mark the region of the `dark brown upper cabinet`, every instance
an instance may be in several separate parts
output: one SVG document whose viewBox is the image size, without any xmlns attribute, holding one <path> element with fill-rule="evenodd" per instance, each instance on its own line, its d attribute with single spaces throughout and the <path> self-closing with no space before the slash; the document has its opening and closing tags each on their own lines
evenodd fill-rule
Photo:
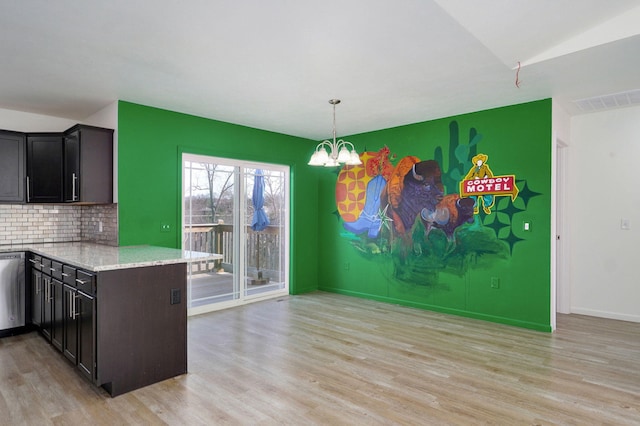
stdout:
<svg viewBox="0 0 640 426">
<path fill-rule="evenodd" d="M 61 203 L 63 200 L 63 138 L 61 133 L 34 133 L 27 135 L 27 167 L 26 190 L 27 202 L 32 203 Z"/>
<path fill-rule="evenodd" d="M 113 197 L 113 130 L 85 125 L 76 125 L 64 133 L 64 141 L 63 191 L 65 202 L 106 204 L 112 203 Z"/>
<path fill-rule="evenodd" d="M 25 201 L 25 186 L 26 168 L 25 137 L 23 133 L 4 131 L 0 131 L 0 202 L 12 203 L 21 203 Z"/>
<path fill-rule="evenodd" d="M 113 130 L 85 125 L 76 125 L 62 133 L 28 133 L 0 130 L 0 203 L 57 203 L 108 204 L 113 202 Z"/>
</svg>

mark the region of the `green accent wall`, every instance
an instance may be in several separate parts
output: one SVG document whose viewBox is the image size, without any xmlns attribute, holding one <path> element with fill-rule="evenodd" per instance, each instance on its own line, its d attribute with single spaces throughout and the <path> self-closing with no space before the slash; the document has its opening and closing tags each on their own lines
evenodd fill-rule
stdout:
<svg viewBox="0 0 640 426">
<path fill-rule="evenodd" d="M 335 195 L 337 170 L 311 167 L 306 164 L 317 142 L 126 102 L 119 101 L 118 124 L 118 172 L 119 240 L 121 245 L 148 244 L 180 248 L 181 182 L 181 152 L 289 165 L 291 169 L 291 233 L 290 288 L 292 294 L 322 290 L 550 332 L 551 264 L 551 99 L 528 103 L 344 137 L 355 144 L 357 151 L 378 151 L 386 145 L 397 160 L 410 154 L 424 160 L 437 159 L 444 174 L 451 169 L 453 129 L 457 129 L 458 146 L 466 144 L 477 134 L 481 136 L 475 151 L 489 155 L 488 164 L 495 175 L 515 175 L 520 194 L 512 204 L 507 197 L 498 197 L 491 215 L 479 213 L 476 224 L 501 243 L 507 255 L 494 258 L 479 256 L 464 259 L 464 271 L 441 270 L 435 281 L 400 279 L 391 254 L 368 252 L 366 246 L 354 244 L 353 236 L 346 231 L 337 209 Z M 161 232 L 162 223 L 170 224 L 170 232 Z M 523 231 L 524 222 L 530 223 L 531 231 Z M 454 192 L 448 184 L 446 194 Z"/>
<path fill-rule="evenodd" d="M 316 290 L 318 286 L 317 248 L 318 232 L 318 174 L 306 164 L 315 147 L 315 141 L 275 133 L 164 110 L 119 100 L 118 111 L 118 201 L 119 245 L 147 244 L 175 248 L 181 248 L 181 156 L 183 152 L 244 160 L 289 165 L 291 173 L 291 231 L 290 292 L 294 294 Z M 169 224 L 169 232 L 161 232 L 161 224 Z"/>
<path fill-rule="evenodd" d="M 336 184 L 337 174 L 335 170 L 319 170 L 319 194 L 318 215 L 320 236 L 318 256 L 319 289 L 323 290 L 486 320 L 550 332 L 551 264 L 551 189 L 552 105 L 550 99 L 528 103 L 344 137 L 356 146 L 357 151 L 378 151 L 386 145 L 398 160 L 407 155 L 417 156 L 421 160 L 438 160 L 443 173 L 449 171 L 451 160 L 455 157 L 451 142 L 453 129 L 457 128 L 459 145 L 469 144 L 475 134 L 482 136 L 475 149 L 489 155 L 488 163 L 495 176 L 514 174 L 520 193 L 513 203 L 509 197 L 497 197 L 495 206 L 489 215 L 482 212 L 474 217 L 476 230 L 482 228 L 488 237 L 502 248 L 502 256 L 465 256 L 458 271 L 442 270 L 431 280 L 398 279 L 398 266 L 390 253 L 381 252 L 373 242 L 371 251 L 361 235 L 359 240 L 345 230 L 336 206 Z M 421 277 L 420 272 L 406 270 L 408 276 Z M 458 192 L 450 184 L 445 193 Z M 465 166 L 463 177 L 472 165 L 470 161 Z M 530 223 L 530 231 L 524 231 L 524 222 Z M 408 244 L 408 252 L 417 249 Z"/>
</svg>

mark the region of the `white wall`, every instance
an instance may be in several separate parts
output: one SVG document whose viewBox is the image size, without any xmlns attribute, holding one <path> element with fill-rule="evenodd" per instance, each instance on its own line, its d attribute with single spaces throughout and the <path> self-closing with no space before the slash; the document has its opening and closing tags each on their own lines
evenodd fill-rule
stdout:
<svg viewBox="0 0 640 426">
<path fill-rule="evenodd" d="M 61 132 L 66 130 L 76 124 L 84 124 L 114 129 L 117 129 L 118 117 L 118 102 L 115 101 L 81 121 L 58 117 L 50 116 L 0 108 L 0 129 L 22 132 Z"/>
<path fill-rule="evenodd" d="M 5 109 L 0 109 L 0 129 L 21 132 L 61 132 L 78 123 L 76 121 L 63 118 L 23 112 Z"/>
<path fill-rule="evenodd" d="M 637 188 L 638 177 L 635 172 L 640 169 L 640 107 L 630 107 L 577 116 L 571 118 L 571 138 L 568 157 L 568 188 L 567 219 L 570 225 L 569 234 L 571 249 L 568 257 L 571 280 L 571 311 L 575 313 L 640 322 L 640 260 L 637 255 L 640 245 L 640 192 Z M 621 230 L 621 219 L 629 220 L 630 230 Z"/>
<path fill-rule="evenodd" d="M 115 101 L 104 108 L 100 110 L 83 120 L 82 124 L 92 125 L 92 126 L 108 128 L 117 130 L 118 120 L 118 103 L 119 102 Z"/>
<path fill-rule="evenodd" d="M 552 99 L 552 130 L 554 134 L 554 138 L 566 142 L 564 143 L 569 143 L 570 139 L 571 123 L 570 119 L 571 119 L 570 115 L 567 112 L 559 103 Z"/>
</svg>

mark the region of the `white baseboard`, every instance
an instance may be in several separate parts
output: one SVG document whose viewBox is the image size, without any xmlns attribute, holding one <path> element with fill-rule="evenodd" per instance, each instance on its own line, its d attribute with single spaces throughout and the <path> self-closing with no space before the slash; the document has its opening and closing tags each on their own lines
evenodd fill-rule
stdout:
<svg viewBox="0 0 640 426">
<path fill-rule="evenodd" d="M 575 307 L 571 307 L 571 313 L 612 319 L 633 322 L 640 322 L 640 315 L 635 315 L 604 311 L 596 310 L 592 309 Z"/>
</svg>

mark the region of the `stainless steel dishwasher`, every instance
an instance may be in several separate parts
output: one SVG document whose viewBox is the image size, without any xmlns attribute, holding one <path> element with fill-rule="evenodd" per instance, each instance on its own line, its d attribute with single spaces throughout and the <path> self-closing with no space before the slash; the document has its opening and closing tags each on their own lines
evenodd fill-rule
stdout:
<svg viewBox="0 0 640 426">
<path fill-rule="evenodd" d="M 11 334 L 11 330 L 17 328 L 25 326 L 25 257 L 24 253 L 0 253 L 0 336 Z"/>
</svg>

